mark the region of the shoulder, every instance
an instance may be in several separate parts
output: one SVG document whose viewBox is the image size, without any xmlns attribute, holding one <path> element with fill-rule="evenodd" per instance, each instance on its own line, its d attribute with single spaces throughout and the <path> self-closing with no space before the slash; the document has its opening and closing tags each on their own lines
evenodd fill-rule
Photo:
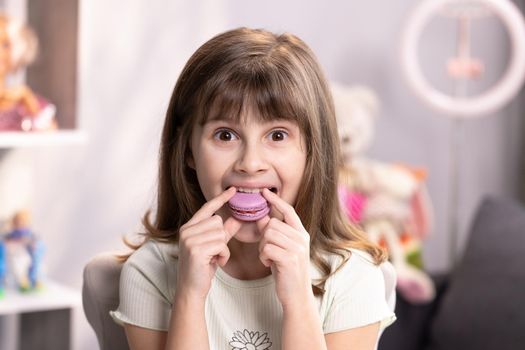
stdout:
<svg viewBox="0 0 525 350">
<path fill-rule="evenodd" d="M 155 263 L 166 262 L 173 259 L 178 253 L 178 243 L 167 243 L 159 242 L 155 240 L 149 239 L 142 244 L 135 252 L 134 251 L 125 263 L 131 265 L 139 263 L 139 264 L 148 263 Z"/>
<path fill-rule="evenodd" d="M 377 265 L 371 255 L 363 250 L 355 249 L 349 249 L 350 256 L 345 263 L 343 258 L 337 255 L 331 255 L 330 262 L 333 270 L 337 269 L 342 263 L 342 266 L 328 279 L 332 279 L 330 286 L 338 290 L 351 290 L 355 289 L 362 290 L 370 289 L 379 290 L 384 290 L 385 278 L 381 265 Z"/>
<path fill-rule="evenodd" d="M 325 287 L 325 296 L 327 305 L 324 326 L 325 333 L 336 332 L 347 329 L 364 326 L 379 321 L 382 330 L 396 319 L 393 310 L 394 304 L 390 302 L 391 295 L 395 295 L 387 281 L 384 267 L 391 264 L 387 262 L 377 265 L 372 257 L 367 252 L 356 249 L 349 249 L 350 257 L 345 261 L 338 255 L 331 255 L 332 270 L 342 265 L 335 273 L 328 278 Z"/>
<path fill-rule="evenodd" d="M 148 240 L 130 256 L 124 264 L 122 271 L 122 275 L 136 281 L 147 281 L 156 285 L 163 285 L 171 281 L 175 278 L 176 274 L 178 247 L 177 243 L 164 243 L 153 240 Z"/>
<path fill-rule="evenodd" d="M 119 309 L 111 314 L 118 323 L 127 323 L 145 328 L 160 330 L 167 330 L 169 322 L 170 313 L 176 282 L 177 259 L 173 256 L 177 253 L 178 245 L 171 243 L 162 243 L 152 240 L 148 240 L 130 256 L 123 266 L 120 278 Z"/>
<path fill-rule="evenodd" d="M 358 249 L 350 248 L 344 251 L 344 255 L 349 258 L 344 262 L 344 258 L 338 254 L 333 253 L 325 256 L 327 260 L 333 269 L 341 267 L 336 273 L 343 272 L 347 273 L 350 271 L 356 273 L 360 271 L 369 272 L 377 269 L 380 267 L 375 262 L 372 256 L 368 252 Z"/>
</svg>

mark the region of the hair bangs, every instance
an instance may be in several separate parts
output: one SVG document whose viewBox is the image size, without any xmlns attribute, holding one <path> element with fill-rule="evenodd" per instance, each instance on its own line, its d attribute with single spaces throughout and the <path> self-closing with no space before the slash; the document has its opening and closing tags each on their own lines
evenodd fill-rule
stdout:
<svg viewBox="0 0 525 350">
<path fill-rule="evenodd" d="M 197 114 L 197 122 L 203 125 L 208 121 L 217 120 L 226 120 L 238 123 L 245 123 L 249 114 L 260 122 L 266 122 L 283 119 L 297 123 L 303 134 L 309 129 L 307 103 L 304 102 L 309 100 L 301 91 L 298 84 L 283 72 L 275 72 L 275 67 L 262 66 L 257 69 L 252 68 L 231 74 L 225 79 L 219 79 L 211 82 L 216 88 L 204 90 L 209 91 L 208 96 L 202 96 L 202 104 Z"/>
</svg>

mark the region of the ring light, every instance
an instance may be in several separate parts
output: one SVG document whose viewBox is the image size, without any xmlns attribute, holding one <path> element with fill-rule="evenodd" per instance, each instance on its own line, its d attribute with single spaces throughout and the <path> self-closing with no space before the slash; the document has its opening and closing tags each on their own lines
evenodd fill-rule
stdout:
<svg viewBox="0 0 525 350">
<path fill-rule="evenodd" d="M 515 5 L 508 0 L 478 0 L 474 1 L 450 0 L 427 0 L 420 3 L 411 14 L 403 34 L 401 50 L 401 60 L 403 69 L 410 86 L 420 98 L 435 108 L 450 115 L 462 117 L 475 117 L 491 113 L 506 104 L 519 90 L 525 77 L 525 26 L 522 15 Z M 505 26 L 510 37 L 511 49 L 511 56 L 509 64 L 504 74 L 496 84 L 483 93 L 472 97 L 455 97 L 441 92 L 430 85 L 423 75 L 417 57 L 418 41 L 425 26 L 433 16 L 446 9 L 446 6 L 468 4 L 468 3 L 485 6 L 499 17 Z M 476 17 L 476 12 L 471 15 Z"/>
</svg>

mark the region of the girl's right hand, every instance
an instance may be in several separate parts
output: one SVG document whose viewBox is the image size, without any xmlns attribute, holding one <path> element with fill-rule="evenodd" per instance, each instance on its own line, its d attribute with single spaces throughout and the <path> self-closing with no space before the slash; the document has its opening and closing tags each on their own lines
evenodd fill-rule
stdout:
<svg viewBox="0 0 525 350">
<path fill-rule="evenodd" d="M 231 187 L 218 196 L 205 203 L 185 225 L 181 226 L 179 233 L 179 252 L 177 276 L 177 293 L 200 298 L 204 301 L 211 287 L 211 281 L 215 275 L 218 263 L 221 267 L 225 266 L 230 257 L 230 253 L 227 244 L 240 228 L 241 222 L 230 216 L 224 223 L 221 217 L 215 214 L 221 207 L 231 199 L 236 192 L 235 187 Z"/>
</svg>

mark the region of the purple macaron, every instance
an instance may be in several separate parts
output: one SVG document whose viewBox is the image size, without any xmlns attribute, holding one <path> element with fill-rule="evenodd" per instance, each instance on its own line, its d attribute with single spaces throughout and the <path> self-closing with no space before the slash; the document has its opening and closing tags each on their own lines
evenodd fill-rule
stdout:
<svg viewBox="0 0 525 350">
<path fill-rule="evenodd" d="M 239 220 L 246 221 L 256 221 L 262 218 L 268 214 L 270 210 L 268 203 L 261 193 L 249 193 L 237 192 L 228 202 L 229 206 L 234 217 Z"/>
</svg>

